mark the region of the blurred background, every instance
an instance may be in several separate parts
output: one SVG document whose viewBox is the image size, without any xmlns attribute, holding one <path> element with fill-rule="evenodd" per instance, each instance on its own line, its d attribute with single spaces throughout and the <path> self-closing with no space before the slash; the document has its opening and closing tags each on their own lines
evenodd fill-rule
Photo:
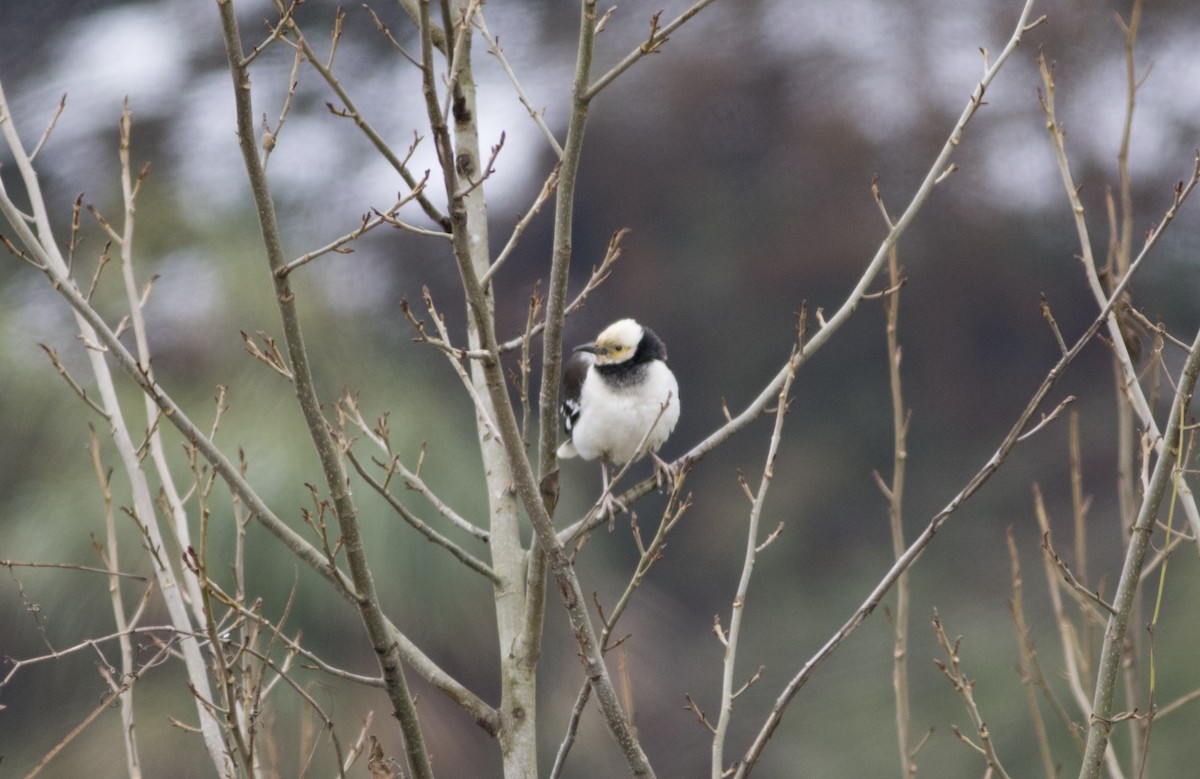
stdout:
<svg viewBox="0 0 1200 779">
<path fill-rule="evenodd" d="M 567 324 L 567 343 L 587 342 L 610 320 L 633 315 L 663 336 L 682 390 L 683 417 L 663 455 L 679 456 L 752 400 L 787 358 L 799 309 L 836 311 L 886 234 L 869 186 L 875 175 L 892 214 L 904 208 L 983 73 L 979 48 L 1000 52 L 1021 9 L 1019 1 L 716 2 L 602 93 L 591 109 L 576 208 L 572 291 L 580 289 L 615 231 L 630 227 L 616 271 Z M 151 164 L 138 204 L 135 246 L 140 281 L 157 278 L 146 312 L 158 378 L 195 420 L 208 423 L 219 384 L 230 392 L 217 443 L 246 455 L 251 483 L 297 530 L 320 472 L 286 382 L 246 355 L 239 331 L 280 333 L 234 128 L 231 87 L 214 3 L 46 0 L 0 3 L 0 79 L 25 144 L 35 144 L 65 93 L 66 107 L 36 164 L 63 244 L 77 195 L 117 223 L 121 208 L 116 132 L 123 98 L 132 106 L 134 167 Z M 1077 259 L 1079 244 L 1038 101 L 1037 51 L 1055 64 L 1059 113 L 1098 258 L 1109 246 L 1104 194 L 1118 183 L 1116 162 L 1127 98 L 1121 25 L 1132 3 L 1056 0 L 1034 6 L 1050 20 L 1031 32 L 994 83 L 953 159 L 960 169 L 940 184 L 900 243 L 903 394 L 912 414 L 904 527 L 912 539 L 986 461 L 1059 354 L 1038 304 L 1043 293 L 1069 342 L 1097 311 Z M 887 506 L 872 473 L 891 478 L 892 430 L 882 302 L 870 300 L 800 372 L 762 527 L 784 531 L 760 556 L 750 591 L 738 675 L 764 674 L 738 701 L 726 755 L 740 756 L 785 683 L 851 614 L 891 564 Z M 1045 672 L 1077 723 L 1085 719 L 1068 699 L 1033 511 L 1032 484 L 1044 491 L 1058 551 L 1074 566 L 1066 418 L 1019 446 L 996 476 L 948 522 L 912 571 L 911 670 L 913 740 L 933 731 L 916 757 L 922 777 L 981 776 L 983 763 L 950 732 L 971 727 L 958 697 L 937 669 L 930 621 L 935 607 L 960 650 L 1000 756 L 1013 776 L 1040 775 L 1008 606 L 1012 586 L 1004 532 L 1014 529 L 1025 576 L 1025 608 Z M 439 354 L 415 344 L 397 303 L 428 288 L 460 338 L 465 318 L 453 262 L 442 241 L 378 229 L 346 255 L 328 255 L 296 274 L 308 340 L 327 409 L 345 387 L 358 392 L 366 417 L 389 413 L 393 442 L 411 467 L 428 441 L 423 476 L 458 512 L 483 524 L 485 503 L 469 400 Z M 714 613 L 727 621 L 745 544 L 748 508 L 736 474 L 758 483 L 771 428 L 764 417 L 699 464 L 688 480 L 695 502 L 623 621 L 637 726 L 660 777 L 706 775 L 711 735 L 683 708 L 687 694 L 716 721 L 722 650 L 711 631 Z M 87 449 L 90 412 L 57 375 L 38 344 L 52 346 L 80 380 L 88 376 L 69 310 L 34 270 L 10 257 L 0 267 L 0 559 L 97 564 L 90 538 L 104 535 L 103 502 Z M 880 608 L 819 671 L 795 700 L 757 772 L 766 777 L 898 776 L 891 680 L 892 628 Z M 387 209 L 404 186 L 351 123 L 326 109 L 336 99 L 313 71 L 302 67 L 297 97 L 268 168 L 290 256 L 298 257 L 353 229 L 370 208 Z M 493 704 L 499 699 L 490 586 L 420 538 L 357 484 L 377 582 L 394 621 L 436 661 Z M 1170 205 L 1173 185 L 1189 176 L 1200 134 L 1200 13 L 1192 2 L 1150 3 L 1135 50 L 1140 86 L 1130 151 L 1136 246 Z M 1089 519 L 1087 585 L 1110 594 L 1123 558 L 1116 502 L 1115 399 L 1108 351 L 1097 341 L 1071 367 L 1047 403 L 1077 395 Z M 27 658 L 113 631 L 103 579 L 78 571 L 18 569 L 0 574 L 0 657 Z M 98 703 L 106 691 L 92 651 L 20 669 L 0 692 L 0 774 L 26 772 Z M 378 670 L 356 614 L 255 525 L 248 536 L 250 590 L 276 618 L 298 588 L 288 627 L 336 665 L 370 675 Z M 483 150 L 506 138 L 487 189 L 497 250 L 553 165 L 552 154 L 481 41 L 474 52 Z M 566 121 L 578 23 L 575 4 L 526 0 L 486 5 L 487 21 L 531 99 L 561 139 Z M 381 36 L 362 6 L 349 4 L 334 70 L 366 116 L 398 150 L 426 134 L 418 73 Z M 1200 322 L 1200 208 L 1189 202 L 1131 288 L 1136 306 L 1188 342 Z M 200 740 L 169 724 L 196 718 L 178 666 L 153 670 L 135 688 L 146 776 L 209 776 Z M 1155 646 L 1159 704 L 1200 687 L 1197 546 L 1187 542 L 1172 559 Z M 499 776 L 496 744 L 445 699 L 411 675 L 440 776 Z M 549 603 L 540 697 L 542 773 L 550 766 L 582 675 L 559 603 Z M 552 207 L 547 206 L 496 283 L 501 332 L 511 338 L 524 324 L 530 292 L 549 269 Z M 369 710 L 388 751 L 401 752 L 384 696 L 313 673 L 298 674 L 350 741 Z M 583 588 L 611 604 L 632 572 L 637 553 L 625 522 L 589 542 L 578 564 Z M 44 775 L 123 776 L 119 714 L 113 708 L 56 759 Z M 1171 777 L 1200 758 L 1200 703 L 1155 722 L 1148 776 Z M 652 12 L 673 19 L 686 2 L 621 3 L 598 40 L 595 73 L 602 73 L 645 38 Z M 281 688 L 266 707 L 281 776 L 298 775 L 308 753 L 301 703 Z M 588 710 L 567 777 L 624 776 L 624 765 L 595 710 Z M 292 50 L 275 45 L 253 67 L 255 110 L 276 121 L 292 65 Z M 598 465 L 566 462 L 560 521 L 579 516 L 596 495 Z M 297 15 L 317 50 L 326 50 L 336 3 L 308 0 Z M 1043 706 L 1063 775 L 1074 775 L 1080 758 L 1066 728 Z M 89 279 L 104 239 L 86 213 L 75 267 Z M 238 2 L 246 48 L 261 39 L 269 2 Z M 401 42 L 416 49 L 415 34 L 397 3 L 373 6 Z M 96 291 L 102 310 L 121 316 L 119 272 L 110 267 Z M 213 497 L 214 549 L 230 548 L 230 504 Z M 129 568 L 147 574 L 132 523 L 120 515 Z M 664 499 L 652 494 L 635 505 L 641 527 L 653 525 Z M 6 151 L 0 175 L 11 193 L 21 189 Z M 411 167 L 432 168 L 431 142 L 423 141 Z M 333 773 L 327 748 L 310 770 Z M 131 420 L 142 403 L 124 384 Z M 178 482 L 192 478 L 178 455 Z M 401 217 L 426 224 L 412 205 Z"/>
</svg>

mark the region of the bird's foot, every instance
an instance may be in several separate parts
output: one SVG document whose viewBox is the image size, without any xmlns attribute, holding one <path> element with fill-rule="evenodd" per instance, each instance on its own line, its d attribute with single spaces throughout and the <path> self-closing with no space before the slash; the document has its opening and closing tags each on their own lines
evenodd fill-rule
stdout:
<svg viewBox="0 0 1200 779">
<path fill-rule="evenodd" d="M 656 453 L 652 452 L 650 454 L 653 462 L 655 479 L 657 488 L 661 491 L 665 485 L 673 490 L 679 475 L 679 468 L 663 460 Z"/>
<path fill-rule="evenodd" d="M 608 528 L 610 532 L 614 529 L 615 521 L 618 511 L 628 512 L 628 507 L 619 499 L 606 490 L 601 498 L 598 502 L 600 512 L 600 516 L 608 518 Z"/>
</svg>

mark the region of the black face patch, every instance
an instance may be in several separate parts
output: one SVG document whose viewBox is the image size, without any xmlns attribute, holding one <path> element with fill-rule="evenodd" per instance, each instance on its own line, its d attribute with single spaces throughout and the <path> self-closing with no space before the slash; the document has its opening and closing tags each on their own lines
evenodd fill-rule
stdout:
<svg viewBox="0 0 1200 779">
<path fill-rule="evenodd" d="M 596 370 L 613 389 L 619 390 L 640 383 L 646 373 L 647 361 L 636 362 L 633 358 L 621 363 L 605 365 L 597 365 Z"/>
<path fill-rule="evenodd" d="M 667 351 L 664 343 L 654 331 L 648 328 L 643 328 L 643 336 L 631 362 L 640 363 L 645 363 L 655 359 L 667 362 Z"/>
</svg>

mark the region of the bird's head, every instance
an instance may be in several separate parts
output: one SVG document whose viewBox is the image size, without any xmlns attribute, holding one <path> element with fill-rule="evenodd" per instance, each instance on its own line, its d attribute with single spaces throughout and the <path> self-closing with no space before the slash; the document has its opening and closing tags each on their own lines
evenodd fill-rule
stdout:
<svg viewBox="0 0 1200 779">
<path fill-rule="evenodd" d="M 601 332 L 594 343 L 586 344 L 576 347 L 574 351 L 585 351 L 595 355 L 597 366 L 618 365 L 632 360 L 645 333 L 644 327 L 631 318 L 618 321 L 610 325 Z"/>
</svg>

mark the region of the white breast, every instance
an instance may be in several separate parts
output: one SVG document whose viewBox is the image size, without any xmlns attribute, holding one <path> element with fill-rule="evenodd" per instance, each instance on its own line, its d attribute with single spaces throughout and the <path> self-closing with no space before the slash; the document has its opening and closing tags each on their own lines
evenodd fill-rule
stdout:
<svg viewBox="0 0 1200 779">
<path fill-rule="evenodd" d="M 633 386 L 612 386 L 598 375 L 594 366 L 583 386 L 580 417 L 572 432 L 573 445 L 581 457 L 588 460 L 602 458 L 617 464 L 623 464 L 659 449 L 673 430 L 679 418 L 680 408 L 678 384 L 671 370 L 662 362 L 654 361 L 648 364 L 644 383 L 640 382 Z M 639 449 L 638 444 L 646 437 L 645 444 Z"/>
</svg>

